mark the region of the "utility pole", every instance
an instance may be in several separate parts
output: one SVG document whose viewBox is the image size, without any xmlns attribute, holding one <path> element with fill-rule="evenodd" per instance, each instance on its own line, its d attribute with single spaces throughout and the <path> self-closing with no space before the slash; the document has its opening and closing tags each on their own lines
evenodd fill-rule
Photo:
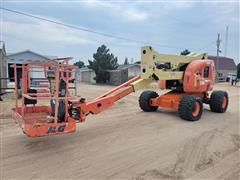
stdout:
<svg viewBox="0 0 240 180">
<path fill-rule="evenodd" d="M 216 42 L 217 48 L 217 57 L 215 67 L 216 65 L 216 79 L 218 83 L 219 79 L 219 75 L 218 71 L 219 67 L 219 57 L 218 59 L 219 55 L 220 51 L 221 53 L 220 46 L 221 40 L 220 39 L 220 35 L 218 32 L 218 37 Z"/>
<path fill-rule="evenodd" d="M 224 56 L 226 57 L 227 55 L 228 41 L 228 35 L 229 25 L 226 26 L 226 31 L 225 44 L 225 52 Z"/>
<path fill-rule="evenodd" d="M 220 38 L 220 34 L 218 32 L 218 37 L 216 42 L 217 46 L 217 56 L 219 56 L 220 51 L 221 53 L 220 46 L 221 41 Z"/>
</svg>

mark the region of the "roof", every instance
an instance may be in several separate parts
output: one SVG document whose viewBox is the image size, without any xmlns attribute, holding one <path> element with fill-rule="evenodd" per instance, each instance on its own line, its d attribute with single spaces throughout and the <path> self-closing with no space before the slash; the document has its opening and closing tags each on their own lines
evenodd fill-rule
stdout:
<svg viewBox="0 0 240 180">
<path fill-rule="evenodd" d="M 216 69 L 219 70 L 236 70 L 237 68 L 237 67 L 233 59 L 225 57 L 219 56 L 213 56 L 209 55 L 208 58 L 209 59 L 213 60 L 215 64 Z"/>
<path fill-rule="evenodd" d="M 83 67 L 78 69 L 79 72 L 83 72 L 84 70 L 84 72 L 89 71 L 90 72 L 91 71 L 95 71 L 92 69 L 87 68 L 89 67 Z"/>
<path fill-rule="evenodd" d="M 30 50 L 25 50 L 23 51 L 18 52 L 14 53 L 10 53 L 6 55 L 9 56 L 7 57 L 20 54 L 25 53 L 31 53 L 44 58 L 48 60 L 50 58 L 48 57 L 52 57 L 54 56 L 48 56 L 39 54 Z"/>
<path fill-rule="evenodd" d="M 48 58 L 49 59 L 57 59 L 58 57 L 59 56 L 54 56 L 46 55 L 42 55 Z"/>
<path fill-rule="evenodd" d="M 139 66 L 140 67 L 142 65 L 138 64 L 130 64 L 126 65 L 122 64 L 124 65 L 119 65 L 117 69 L 119 70 L 123 69 L 127 69 L 134 66 Z"/>
<path fill-rule="evenodd" d="M 105 72 L 119 72 L 123 69 L 115 69 L 113 70 L 105 70 Z"/>
</svg>

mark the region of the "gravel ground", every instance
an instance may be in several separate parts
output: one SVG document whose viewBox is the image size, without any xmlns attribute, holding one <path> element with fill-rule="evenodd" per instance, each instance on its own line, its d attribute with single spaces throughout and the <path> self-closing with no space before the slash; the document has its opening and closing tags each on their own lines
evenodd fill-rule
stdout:
<svg viewBox="0 0 240 180">
<path fill-rule="evenodd" d="M 75 133 L 58 136 L 35 138 L 30 138 L 24 135 L 19 127 L 14 122 L 11 118 L 10 110 L 14 104 L 14 100 L 11 93 L 3 97 L 4 101 L 0 103 L 0 111 L 1 117 L 0 121 L 1 143 L 1 179 L 116 179 L 223 179 L 236 180 L 240 178 L 240 144 L 239 119 L 240 86 L 234 87 L 228 84 L 216 84 L 215 89 L 225 90 L 229 93 L 230 99 L 229 108 L 225 114 L 212 113 L 207 105 L 204 106 L 205 109 L 201 120 L 196 122 L 190 122 L 180 119 L 175 111 L 159 109 L 157 112 L 149 113 L 142 112 L 138 106 L 138 97 L 140 92 L 134 93 L 126 97 L 117 103 L 111 108 L 98 115 L 92 115 L 88 116 L 86 122 L 77 125 L 77 130 Z M 99 86 L 80 83 L 79 86 L 79 94 L 91 99 L 112 88 L 111 86 Z"/>
</svg>

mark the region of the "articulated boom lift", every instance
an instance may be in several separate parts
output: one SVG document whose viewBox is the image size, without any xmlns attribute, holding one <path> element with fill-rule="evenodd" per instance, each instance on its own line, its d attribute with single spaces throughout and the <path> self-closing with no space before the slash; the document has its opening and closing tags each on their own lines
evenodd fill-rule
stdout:
<svg viewBox="0 0 240 180">
<path fill-rule="evenodd" d="M 195 121 L 200 119 L 203 111 L 203 103 L 209 104 L 211 111 L 221 113 L 225 112 L 228 106 L 228 94 L 224 91 L 213 91 L 209 97 L 209 93 L 213 88 L 215 76 L 215 71 L 214 64 L 212 60 L 207 59 L 207 54 L 192 53 L 186 56 L 158 54 L 151 46 L 146 46 L 141 48 L 141 75 L 137 76 L 125 83 L 109 91 L 93 100 L 87 101 L 83 98 L 80 99 L 75 96 L 70 96 L 68 92 L 69 86 L 69 80 L 73 79 L 74 70 L 77 68 L 68 64 L 69 58 L 64 59 L 61 64 L 51 61 L 44 63 L 27 62 L 22 68 L 23 75 L 22 80 L 22 107 L 19 108 L 16 99 L 16 106 L 13 110 L 13 116 L 20 124 L 24 132 L 29 136 L 33 137 L 37 136 L 54 135 L 72 132 L 76 131 L 76 123 L 85 121 L 86 116 L 90 114 L 97 114 L 110 107 L 118 100 L 137 90 L 147 88 L 150 84 L 154 82 L 159 84 L 159 88 L 163 90 L 167 88 L 168 92 L 160 96 L 156 92 L 148 90 L 143 91 L 139 98 L 139 105 L 142 110 L 146 112 L 156 111 L 159 107 L 177 110 L 181 118 L 190 121 Z M 31 86 L 30 70 L 36 66 L 44 69 L 46 80 L 53 86 L 52 88 L 34 89 Z M 43 99 L 49 99 L 51 106 L 37 106 L 37 101 Z M 13 65 L 16 73 L 17 65 Z M 15 81 L 18 80 L 15 73 Z M 17 94 L 17 86 L 16 88 L 16 96 Z"/>
</svg>

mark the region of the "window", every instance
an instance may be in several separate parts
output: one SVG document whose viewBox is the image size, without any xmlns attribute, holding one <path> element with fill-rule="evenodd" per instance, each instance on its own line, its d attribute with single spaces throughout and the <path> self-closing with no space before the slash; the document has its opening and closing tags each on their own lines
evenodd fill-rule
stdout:
<svg viewBox="0 0 240 180">
<path fill-rule="evenodd" d="M 223 77 L 223 74 L 222 73 L 218 73 L 218 77 Z"/>
<path fill-rule="evenodd" d="M 209 76 L 209 66 L 206 66 L 204 69 L 204 78 L 208 78 Z"/>
</svg>

